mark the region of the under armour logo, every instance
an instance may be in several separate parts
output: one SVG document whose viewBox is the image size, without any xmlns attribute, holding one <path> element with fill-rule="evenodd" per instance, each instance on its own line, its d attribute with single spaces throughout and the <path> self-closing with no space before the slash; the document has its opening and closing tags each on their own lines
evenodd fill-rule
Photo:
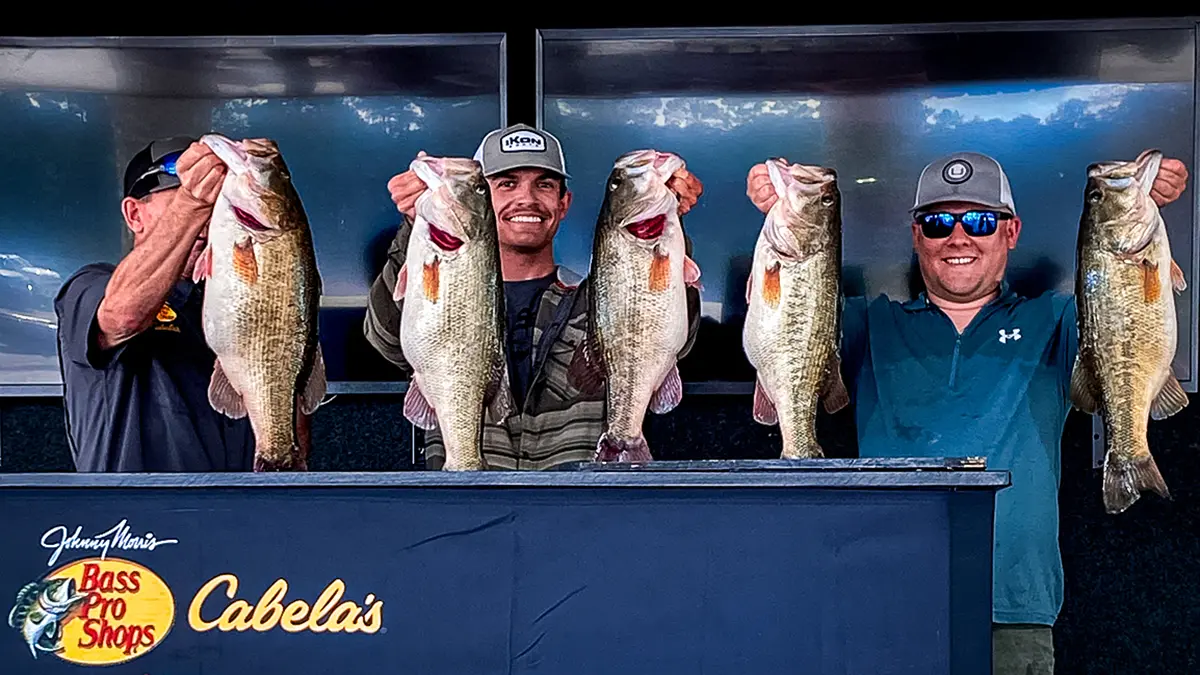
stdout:
<svg viewBox="0 0 1200 675">
<path fill-rule="evenodd" d="M 1021 339 L 1020 330 L 1019 328 L 1015 328 L 1011 333 L 1006 333 L 1004 329 L 999 330 L 999 342 L 1004 343 L 1011 339 L 1015 341 Z"/>
</svg>

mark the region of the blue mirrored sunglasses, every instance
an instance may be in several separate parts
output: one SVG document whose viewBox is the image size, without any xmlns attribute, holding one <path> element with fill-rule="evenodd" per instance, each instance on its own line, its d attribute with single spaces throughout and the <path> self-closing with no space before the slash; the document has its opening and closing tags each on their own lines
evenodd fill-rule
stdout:
<svg viewBox="0 0 1200 675">
<path fill-rule="evenodd" d="M 973 237 L 983 237 L 993 235 L 997 229 L 999 221 L 1009 219 L 1007 214 L 991 211 L 973 211 L 960 214 L 944 212 L 928 213 L 918 216 L 917 222 L 921 224 L 923 234 L 926 238 L 935 239 L 946 238 L 950 236 L 956 224 L 961 224 L 965 233 Z"/>
<path fill-rule="evenodd" d="M 166 173 L 177 177 L 177 172 L 176 163 L 183 152 L 174 152 L 166 155 L 157 162 L 151 165 L 143 174 L 139 176 L 135 183 L 155 174 L 162 173 Z"/>
</svg>

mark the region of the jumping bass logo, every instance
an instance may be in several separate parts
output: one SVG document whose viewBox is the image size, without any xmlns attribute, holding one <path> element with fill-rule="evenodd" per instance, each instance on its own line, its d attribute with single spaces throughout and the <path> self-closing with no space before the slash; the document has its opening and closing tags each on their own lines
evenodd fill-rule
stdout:
<svg viewBox="0 0 1200 675">
<path fill-rule="evenodd" d="M 359 633 L 374 634 L 381 629 L 383 604 L 373 593 L 367 593 L 363 607 L 350 600 L 340 602 L 346 587 L 342 579 L 336 579 L 326 587 L 312 606 L 302 600 L 295 600 L 285 605 L 284 599 L 289 587 L 285 580 L 279 579 L 266 590 L 254 605 L 242 599 L 235 600 L 240 580 L 233 574 L 222 574 L 208 581 L 197 591 L 188 610 L 188 623 L 194 631 L 203 632 L 215 629 L 222 632 L 253 630 L 257 632 L 266 632 L 278 627 L 289 633 L 308 631 L 316 633 Z M 225 598 L 233 601 L 220 610 L 205 609 L 206 602 L 223 585 Z"/>
<path fill-rule="evenodd" d="M 73 562 L 53 570 L 42 579 L 22 588 L 9 615 L 9 625 L 20 633 L 35 659 L 42 653 L 51 653 L 71 663 L 98 666 L 124 663 L 141 656 L 160 644 L 173 625 L 175 609 L 173 595 L 163 580 L 146 567 L 130 561 L 114 558 L 93 558 Z"/>
</svg>

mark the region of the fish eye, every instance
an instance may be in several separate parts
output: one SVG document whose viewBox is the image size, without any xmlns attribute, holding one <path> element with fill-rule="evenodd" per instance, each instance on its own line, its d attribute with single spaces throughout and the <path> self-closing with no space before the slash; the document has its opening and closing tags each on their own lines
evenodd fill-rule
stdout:
<svg viewBox="0 0 1200 675">
<path fill-rule="evenodd" d="M 480 195 L 484 195 L 486 193 L 486 189 L 485 186 L 481 185 L 476 185 L 475 190 L 476 194 Z"/>
<path fill-rule="evenodd" d="M 621 180 L 615 178 L 610 181 L 608 186 L 610 191 L 614 191 L 618 189 L 621 184 Z"/>
<path fill-rule="evenodd" d="M 831 206 L 834 202 L 833 196 L 829 195 L 823 195 L 821 201 L 821 203 L 826 206 Z"/>
<path fill-rule="evenodd" d="M 1103 197 L 1101 191 L 1097 189 L 1094 189 L 1088 192 L 1088 199 L 1091 203 L 1096 204 L 1100 203 Z"/>
</svg>

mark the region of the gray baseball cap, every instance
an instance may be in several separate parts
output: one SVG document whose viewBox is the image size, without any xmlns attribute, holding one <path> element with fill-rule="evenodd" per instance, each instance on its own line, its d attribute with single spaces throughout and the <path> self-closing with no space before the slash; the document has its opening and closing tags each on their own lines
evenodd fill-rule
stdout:
<svg viewBox="0 0 1200 675">
<path fill-rule="evenodd" d="M 550 170 L 566 178 L 570 178 L 565 169 L 565 160 L 558 139 L 548 132 L 523 124 L 516 124 L 505 128 L 493 131 L 486 135 L 474 155 L 474 159 L 482 164 L 484 176 L 491 176 L 501 172 L 519 168 L 540 168 Z"/>
<path fill-rule="evenodd" d="M 929 206 L 942 202 L 958 201 L 976 203 L 1006 211 L 1011 215 L 1015 215 L 1015 208 L 1008 179 L 999 162 L 989 156 L 973 152 L 958 152 L 930 163 L 923 170 L 918 181 L 914 204 L 911 211 L 914 215 Z"/>
</svg>

